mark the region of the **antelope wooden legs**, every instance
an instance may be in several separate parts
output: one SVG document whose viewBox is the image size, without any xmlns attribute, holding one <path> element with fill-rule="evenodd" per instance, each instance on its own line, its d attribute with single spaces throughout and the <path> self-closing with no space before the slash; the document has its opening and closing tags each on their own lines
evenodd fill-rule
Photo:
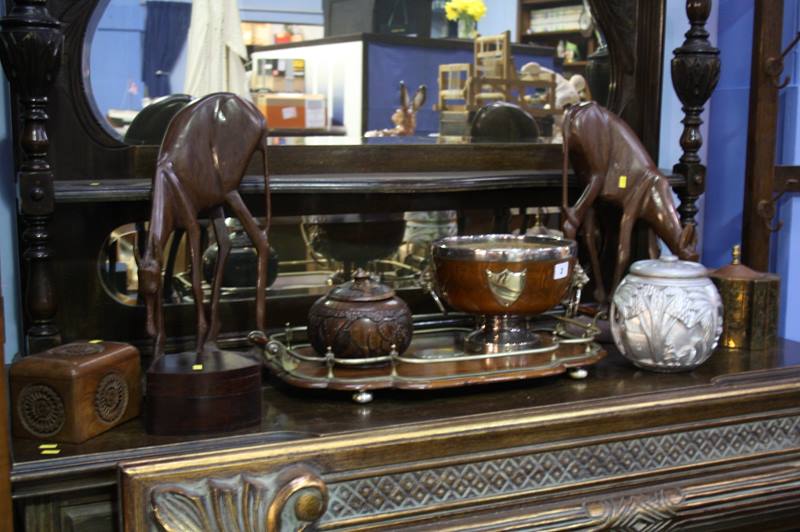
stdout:
<svg viewBox="0 0 800 532">
<path fill-rule="evenodd" d="M 202 354 L 208 330 L 208 323 L 205 316 L 204 297 L 202 283 L 202 252 L 200 248 L 200 226 L 195 222 L 186 229 L 189 244 L 192 266 L 191 279 L 197 317 L 197 353 Z"/>
<path fill-rule="evenodd" d="M 256 291 L 256 328 L 264 332 L 266 324 L 266 304 L 267 270 L 269 248 L 266 231 L 261 229 L 245 205 L 238 191 L 232 191 L 226 197 L 226 202 L 239 219 L 248 235 L 256 248 L 258 255 L 257 284 Z"/>
<path fill-rule="evenodd" d="M 225 267 L 231 248 L 230 236 L 226 227 L 223 208 L 219 208 L 213 219 L 213 227 L 218 247 L 218 251 L 214 273 L 212 288 L 211 303 L 211 322 L 207 342 L 216 344 L 217 339 L 221 326 L 219 318 L 219 301 L 224 271 Z"/>
</svg>

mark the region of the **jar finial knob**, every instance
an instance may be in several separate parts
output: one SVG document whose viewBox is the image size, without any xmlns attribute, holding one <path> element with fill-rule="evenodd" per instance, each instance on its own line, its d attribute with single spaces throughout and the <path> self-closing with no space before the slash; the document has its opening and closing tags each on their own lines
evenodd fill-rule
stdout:
<svg viewBox="0 0 800 532">
<path fill-rule="evenodd" d="M 732 263 L 733 265 L 737 265 L 741 264 L 741 248 L 740 244 L 737 244 L 733 246 L 732 253 L 732 259 L 733 257 Z"/>
</svg>

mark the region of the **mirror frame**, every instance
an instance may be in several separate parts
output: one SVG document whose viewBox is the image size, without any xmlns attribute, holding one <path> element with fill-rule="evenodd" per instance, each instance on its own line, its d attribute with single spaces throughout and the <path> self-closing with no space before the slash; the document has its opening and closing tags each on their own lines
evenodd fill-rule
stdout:
<svg viewBox="0 0 800 532">
<path fill-rule="evenodd" d="M 20 263 L 27 282 L 24 291 L 26 352 L 35 352 L 67 340 L 83 337 L 117 338 L 147 346 L 143 308 L 121 306 L 104 293 L 97 272 L 97 256 L 102 242 L 115 226 L 147 217 L 151 183 L 158 146 L 130 147 L 108 133 L 94 112 L 89 80 L 87 34 L 105 0 L 6 0 L 8 16 L 2 19 L 0 54 L 12 87 L 19 206 L 25 226 Z M 274 146 L 270 150 L 274 214 L 487 208 L 503 210 L 509 206 L 559 204 L 562 152 L 560 144 L 486 144 L 454 145 Z M 657 157 L 662 76 L 665 0 L 589 0 L 609 44 L 611 68 L 610 108 L 620 114 L 641 138 L 653 157 Z M 261 160 L 252 163 L 241 189 L 255 215 L 264 207 Z M 168 329 L 178 344 L 193 332 L 193 308 L 182 308 L 168 314 Z M 309 301 L 281 300 L 281 315 L 305 316 Z M 220 310 L 240 325 L 252 314 L 252 305 L 243 304 Z M 683 176 L 673 176 L 673 184 L 683 188 L 688 182 Z M 422 293 L 416 302 L 422 312 Z M 376 171 L 387 179 L 375 180 Z"/>
</svg>

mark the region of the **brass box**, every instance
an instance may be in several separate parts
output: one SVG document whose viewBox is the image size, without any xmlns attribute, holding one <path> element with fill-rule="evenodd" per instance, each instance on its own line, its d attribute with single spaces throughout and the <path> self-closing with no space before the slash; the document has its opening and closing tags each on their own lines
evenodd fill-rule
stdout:
<svg viewBox="0 0 800 532">
<path fill-rule="evenodd" d="M 724 348 L 733 349 L 762 350 L 774 347 L 777 343 L 777 330 L 780 293 L 780 278 L 773 274 L 757 272 L 739 263 L 738 245 L 734 250 L 734 259 L 732 263 L 713 272 L 711 276 L 721 295 L 724 313 L 723 320 L 723 330 L 719 345 Z"/>
<path fill-rule="evenodd" d="M 57 442 L 80 443 L 139 415 L 141 407 L 141 372 L 138 350 L 129 344 L 93 341 L 67 344 L 22 359 L 11 366 L 10 372 L 13 430 L 16 437 L 39 439 Z"/>
</svg>

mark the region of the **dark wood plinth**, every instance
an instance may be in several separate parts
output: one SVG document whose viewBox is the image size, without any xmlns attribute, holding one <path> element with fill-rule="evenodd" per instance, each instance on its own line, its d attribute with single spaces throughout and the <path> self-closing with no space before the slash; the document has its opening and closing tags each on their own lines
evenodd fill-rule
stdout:
<svg viewBox="0 0 800 532">
<path fill-rule="evenodd" d="M 156 362 L 147 372 L 147 384 L 145 404 L 145 428 L 148 433 L 160 435 L 178 435 L 230 431 L 258 424 L 261 418 L 261 366 L 253 360 L 234 352 L 214 351 L 202 355 L 202 369 L 197 368 L 198 358 L 195 352 L 186 352 L 166 355 Z"/>
</svg>

